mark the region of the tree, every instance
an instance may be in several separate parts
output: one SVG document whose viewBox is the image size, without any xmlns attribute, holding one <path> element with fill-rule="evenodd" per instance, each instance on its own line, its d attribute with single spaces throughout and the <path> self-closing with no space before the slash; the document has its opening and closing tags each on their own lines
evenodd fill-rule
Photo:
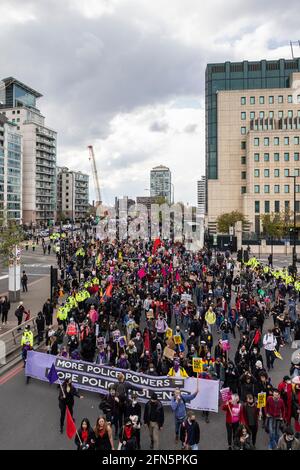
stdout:
<svg viewBox="0 0 300 470">
<path fill-rule="evenodd" d="M 219 233 L 229 233 L 229 230 L 231 226 L 235 226 L 236 222 L 241 221 L 243 225 L 244 224 L 246 223 L 246 219 L 244 215 L 241 212 L 237 211 L 231 211 L 233 212 L 221 214 L 217 219 L 217 228 Z"/>
<path fill-rule="evenodd" d="M 286 213 L 272 213 L 270 214 L 262 214 L 260 217 L 262 222 L 263 234 L 273 239 L 281 239 L 286 232 Z"/>
<path fill-rule="evenodd" d="M 24 233 L 21 226 L 17 224 L 15 220 L 11 220 L 4 216 L 4 218 L 0 220 L 0 256 L 3 261 L 5 265 L 8 265 L 9 261 L 13 254 L 13 249 L 21 243 L 24 239 Z"/>
</svg>

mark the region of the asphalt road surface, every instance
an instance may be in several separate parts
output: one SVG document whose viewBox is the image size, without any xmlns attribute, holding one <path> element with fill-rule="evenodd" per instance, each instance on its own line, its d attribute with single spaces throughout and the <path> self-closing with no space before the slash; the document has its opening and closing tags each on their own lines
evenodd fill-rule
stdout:
<svg viewBox="0 0 300 470">
<path fill-rule="evenodd" d="M 47 383 L 32 379 L 27 386 L 23 370 L 20 365 L 17 369 L 0 378 L 1 423 L 0 432 L 0 449 L 39 449 L 43 450 L 60 449 L 75 449 L 74 443 L 67 438 L 66 434 L 60 435 L 59 428 L 58 391 L 55 385 L 51 386 Z M 205 450 L 222 450 L 227 448 L 225 421 L 225 413 L 219 410 L 219 413 L 210 413 L 210 422 L 206 424 L 201 412 L 196 413 L 201 432 L 200 449 Z M 97 394 L 82 391 L 83 400 L 75 399 L 74 415 L 78 427 L 82 418 L 88 417 L 93 426 L 101 412 L 98 407 L 100 400 Z M 180 450 L 180 445 L 175 443 L 174 418 L 170 407 L 165 407 L 165 425 L 160 434 L 160 448 L 168 450 Z M 282 362 L 279 358 L 275 362 L 275 369 L 270 373 L 273 383 L 276 387 L 284 375 L 288 374 L 292 350 L 288 346 L 280 349 L 283 358 Z M 267 449 L 268 435 L 260 427 L 257 440 L 257 449 Z M 149 449 L 149 439 L 147 429 L 144 425 L 141 434 L 142 449 Z M 237 341 L 232 342 L 232 352 L 229 357 L 234 357 Z M 214 345 L 219 337 L 213 329 Z M 271 320 L 266 320 L 265 329 L 268 325 Z"/>
</svg>

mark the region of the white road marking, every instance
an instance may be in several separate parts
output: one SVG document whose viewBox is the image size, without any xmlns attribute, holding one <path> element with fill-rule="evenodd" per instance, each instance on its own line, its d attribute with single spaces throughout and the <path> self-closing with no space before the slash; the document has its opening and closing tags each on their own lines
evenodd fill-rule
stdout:
<svg viewBox="0 0 300 470">
<path fill-rule="evenodd" d="M 5 276 L 1 276 L 0 279 L 1 280 L 7 279 L 9 276 L 7 275 L 3 275 Z"/>
</svg>

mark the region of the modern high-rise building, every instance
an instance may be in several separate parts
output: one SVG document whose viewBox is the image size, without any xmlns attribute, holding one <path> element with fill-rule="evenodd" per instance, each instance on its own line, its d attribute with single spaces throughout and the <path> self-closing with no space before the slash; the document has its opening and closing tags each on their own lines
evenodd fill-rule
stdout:
<svg viewBox="0 0 300 470">
<path fill-rule="evenodd" d="M 170 169 L 162 165 L 155 167 L 151 170 L 150 175 L 150 197 L 159 196 L 164 197 L 169 204 L 173 202 L 174 196 L 174 192 L 172 197 L 172 187 L 173 185 L 171 181 L 171 174 Z"/>
<path fill-rule="evenodd" d="M 197 205 L 199 210 L 201 214 L 205 214 L 205 210 L 206 192 L 206 177 L 202 175 L 201 180 L 197 181 Z"/>
<path fill-rule="evenodd" d="M 28 86 L 12 77 L 4 79 L 0 84 L 0 112 L 4 113 L 9 120 L 16 125 L 16 127 L 22 136 L 23 148 L 22 191 L 22 198 L 23 224 L 32 224 L 41 226 L 53 223 L 56 218 L 56 147 L 57 133 L 53 130 L 45 126 L 45 118 L 36 107 L 36 102 L 42 95 Z"/>
<path fill-rule="evenodd" d="M 216 231 L 216 217 L 223 213 L 237 210 L 242 212 L 249 222 L 248 231 L 259 233 L 261 228 L 260 215 L 265 213 L 278 212 L 289 208 L 293 209 L 293 180 L 288 176 L 298 175 L 300 168 L 299 154 L 300 150 L 300 59 L 287 60 L 286 59 L 267 61 L 209 64 L 206 70 L 206 155 L 207 197 L 206 206 L 209 230 Z M 299 192 L 300 178 L 295 191 Z"/>
<path fill-rule="evenodd" d="M 16 125 L 10 123 L 6 117 L 0 112 L 0 225 L 6 224 L 8 220 L 13 220 L 18 223 L 22 223 L 22 137 L 17 129 Z"/>
<path fill-rule="evenodd" d="M 58 217 L 62 215 L 71 220 L 80 221 L 86 218 L 89 205 L 89 175 L 83 173 L 79 171 L 74 171 L 70 170 L 66 167 L 57 167 L 57 209 Z"/>
</svg>

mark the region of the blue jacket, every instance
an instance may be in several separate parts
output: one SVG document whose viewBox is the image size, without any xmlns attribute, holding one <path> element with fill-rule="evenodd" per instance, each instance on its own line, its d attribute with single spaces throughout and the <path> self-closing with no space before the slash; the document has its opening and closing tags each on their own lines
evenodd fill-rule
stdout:
<svg viewBox="0 0 300 470">
<path fill-rule="evenodd" d="M 183 398 L 182 396 L 178 403 L 175 398 L 172 398 L 171 403 L 172 410 L 175 412 L 175 418 L 185 418 L 186 416 L 186 408 L 185 403 L 191 401 L 196 397 L 197 393 L 193 393 L 195 394 L 186 394 Z"/>
</svg>

